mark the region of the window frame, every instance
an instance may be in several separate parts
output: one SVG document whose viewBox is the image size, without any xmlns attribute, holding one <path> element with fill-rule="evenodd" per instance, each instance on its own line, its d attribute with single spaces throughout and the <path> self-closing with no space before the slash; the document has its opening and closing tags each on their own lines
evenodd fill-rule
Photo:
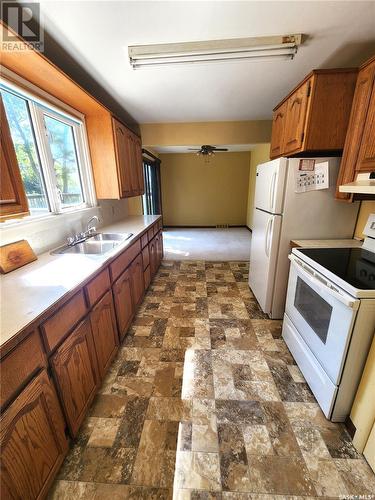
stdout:
<svg viewBox="0 0 375 500">
<path fill-rule="evenodd" d="M 71 213 L 97 207 L 97 201 L 88 143 L 85 116 L 81 113 L 38 88 L 12 72 L 1 66 L 0 86 L 2 90 L 10 92 L 26 101 L 40 164 L 41 172 L 43 179 L 48 208 L 40 213 L 32 213 L 17 222 L 41 219 L 48 217 Z M 79 204 L 63 207 L 58 192 L 55 172 L 48 137 L 48 133 L 44 118 L 45 116 L 50 117 L 72 127 L 73 140 L 80 179 L 83 202 Z M 3 223 L 12 222 L 16 222 L 17 217 Z"/>
</svg>

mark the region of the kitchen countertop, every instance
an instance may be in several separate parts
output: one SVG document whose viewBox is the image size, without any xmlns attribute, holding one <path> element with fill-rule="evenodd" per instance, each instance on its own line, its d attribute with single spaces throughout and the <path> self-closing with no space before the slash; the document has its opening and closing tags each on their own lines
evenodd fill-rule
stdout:
<svg viewBox="0 0 375 500">
<path fill-rule="evenodd" d="M 334 239 L 332 240 L 328 239 L 326 240 L 291 240 L 290 245 L 294 248 L 298 247 L 305 248 L 352 248 L 361 247 L 364 242 L 359 240 L 353 239 Z"/>
<path fill-rule="evenodd" d="M 103 227 L 98 228 L 100 232 L 134 233 L 132 237 L 117 246 L 111 251 L 103 255 L 66 254 L 52 255 L 48 252 L 39 255 L 38 260 L 0 277 L 1 289 L 0 322 L 1 320 L 0 347 L 12 341 L 15 336 L 33 322 L 52 306 L 86 281 L 101 268 L 130 245 L 153 223 L 158 220 L 161 216 L 130 216 L 122 221 Z"/>
</svg>

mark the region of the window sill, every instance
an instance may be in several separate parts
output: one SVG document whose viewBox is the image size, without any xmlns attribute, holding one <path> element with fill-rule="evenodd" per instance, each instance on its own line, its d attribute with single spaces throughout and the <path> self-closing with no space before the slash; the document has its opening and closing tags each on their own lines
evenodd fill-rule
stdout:
<svg viewBox="0 0 375 500">
<path fill-rule="evenodd" d="M 36 223 L 47 222 L 45 223 L 56 221 L 57 219 L 61 220 L 65 218 L 72 218 L 72 216 L 76 216 L 75 218 L 86 213 L 89 215 L 92 211 L 97 211 L 99 207 L 96 204 L 96 206 L 77 208 L 66 209 L 64 212 L 58 213 L 51 213 L 40 215 L 32 215 L 21 218 L 16 218 L 10 219 L 0 223 L 0 231 L 10 228 L 17 227 L 21 227 Z"/>
</svg>

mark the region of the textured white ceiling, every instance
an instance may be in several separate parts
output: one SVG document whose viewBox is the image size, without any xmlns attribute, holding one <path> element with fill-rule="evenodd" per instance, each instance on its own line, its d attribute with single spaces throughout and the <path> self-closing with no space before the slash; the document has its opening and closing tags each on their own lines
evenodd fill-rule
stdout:
<svg viewBox="0 0 375 500">
<path fill-rule="evenodd" d="M 252 1 L 148 1 L 59 1 L 41 0 L 46 29 L 139 123 L 268 119 L 275 104 L 300 80 L 313 68 L 346 67 L 359 64 L 375 50 L 375 2 L 347 1 L 284 2 Z M 215 63 L 140 70 L 131 70 L 127 54 L 127 45 L 255 36 L 287 33 L 306 33 L 310 39 L 301 47 L 294 61 L 240 62 Z"/>
</svg>

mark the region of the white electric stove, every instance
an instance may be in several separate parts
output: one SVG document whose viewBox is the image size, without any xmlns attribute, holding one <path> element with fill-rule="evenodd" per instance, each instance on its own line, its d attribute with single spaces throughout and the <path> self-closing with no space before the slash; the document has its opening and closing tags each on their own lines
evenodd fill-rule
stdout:
<svg viewBox="0 0 375 500">
<path fill-rule="evenodd" d="M 289 257 L 291 261 L 287 296 L 282 335 L 312 391 L 326 416 L 333 421 L 344 421 L 349 414 L 375 330 L 375 214 L 371 214 L 365 228 L 366 239 L 361 248 L 324 248 L 294 249 Z"/>
</svg>

